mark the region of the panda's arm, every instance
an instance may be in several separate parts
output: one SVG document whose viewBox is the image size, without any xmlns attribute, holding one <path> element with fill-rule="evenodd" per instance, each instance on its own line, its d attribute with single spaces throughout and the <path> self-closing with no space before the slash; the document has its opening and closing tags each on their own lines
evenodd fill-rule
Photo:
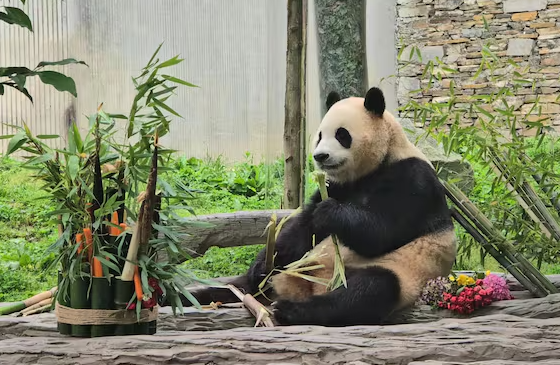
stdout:
<svg viewBox="0 0 560 365">
<path fill-rule="evenodd" d="M 397 169 L 383 179 L 373 190 L 362 196 L 367 203 L 361 205 L 329 199 L 319 204 L 315 212 L 314 224 L 322 229 L 327 229 L 328 233 L 337 235 L 345 245 L 364 256 L 375 257 L 397 249 L 411 240 L 421 235 L 452 224 L 443 188 L 433 172 L 421 164 L 416 163 L 403 166 Z"/>
<path fill-rule="evenodd" d="M 322 233 L 315 230 L 312 223 L 313 217 L 313 212 L 320 201 L 321 201 L 319 192 L 318 191 L 313 194 L 308 204 L 306 204 L 300 213 L 292 217 L 285 223 L 281 229 L 275 244 L 275 248 L 274 267 L 279 268 L 298 260 L 308 251 L 312 248 L 312 237 L 315 233 L 317 243 L 326 237 L 327 233 Z M 258 285 L 268 274 L 265 270 L 265 262 L 266 248 L 263 248 L 258 254 L 255 260 L 249 269 L 248 274 L 252 289 L 255 290 Z"/>
</svg>

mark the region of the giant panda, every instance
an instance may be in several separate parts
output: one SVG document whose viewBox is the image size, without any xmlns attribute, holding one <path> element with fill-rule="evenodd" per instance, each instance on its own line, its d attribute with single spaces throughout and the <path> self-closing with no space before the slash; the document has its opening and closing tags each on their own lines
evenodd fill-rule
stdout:
<svg viewBox="0 0 560 365">
<path fill-rule="evenodd" d="M 328 292 L 326 286 L 281 272 L 270 278 L 272 290 L 265 296 L 273 299 L 274 319 L 280 325 L 305 325 L 340 326 L 382 324 L 393 312 L 414 304 L 429 279 L 449 274 L 456 257 L 456 240 L 453 223 L 443 187 L 439 181 L 432 165 L 423 153 L 407 139 L 402 127 L 386 109 L 384 96 L 380 88 L 372 87 L 364 97 L 349 97 L 342 100 L 336 91 L 329 94 L 326 103 L 327 111 L 315 135 L 313 143 L 313 155 L 315 166 L 327 175 L 329 198 L 323 202 L 317 190 L 300 212 L 288 220 L 277 237 L 274 264 L 279 269 L 302 258 L 308 251 L 317 263 L 325 266 L 305 274 L 329 280 L 333 274 L 335 253 L 331 235 L 336 235 L 344 262 L 347 285 Z M 265 249 L 262 249 L 246 274 L 231 283 L 254 295 L 259 291 L 258 286 L 265 276 Z M 207 288 L 192 294 L 202 303 L 239 301 L 225 289 Z"/>
</svg>

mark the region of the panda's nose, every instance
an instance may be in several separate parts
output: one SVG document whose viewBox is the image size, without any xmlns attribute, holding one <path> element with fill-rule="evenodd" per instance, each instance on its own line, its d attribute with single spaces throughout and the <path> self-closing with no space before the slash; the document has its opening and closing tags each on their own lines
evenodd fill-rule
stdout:
<svg viewBox="0 0 560 365">
<path fill-rule="evenodd" d="M 317 153 L 319 154 L 314 154 L 314 159 L 318 162 L 323 162 L 329 158 L 329 154 L 325 153 Z"/>
</svg>

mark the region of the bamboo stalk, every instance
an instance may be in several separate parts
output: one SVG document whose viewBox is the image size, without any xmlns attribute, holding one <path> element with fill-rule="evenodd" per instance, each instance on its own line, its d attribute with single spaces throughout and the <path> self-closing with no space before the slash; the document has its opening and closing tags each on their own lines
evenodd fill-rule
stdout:
<svg viewBox="0 0 560 365">
<path fill-rule="evenodd" d="M 560 201 L 558 192 L 552 192 L 551 194 L 551 188 L 547 186 L 543 186 L 543 184 L 546 185 L 546 182 L 542 175 L 534 173 L 535 174 L 532 174 L 533 179 L 535 180 L 543 192 L 549 196 L 549 199 L 551 204 L 555 209 L 560 216 Z"/>
<path fill-rule="evenodd" d="M 275 241 L 276 227 L 277 219 L 276 214 L 273 214 L 267 227 L 267 241 L 266 245 L 265 264 L 265 272 L 270 273 L 273 268 L 273 263 L 275 246 L 276 240 Z"/>
<path fill-rule="evenodd" d="M 517 179 L 511 174 L 504 160 L 495 153 L 491 151 L 493 164 L 500 173 L 496 173 L 501 176 L 506 181 L 511 180 L 520 188 L 516 188 L 510 184 L 507 184 L 509 189 L 515 191 L 520 198 L 518 200 L 522 206 L 533 219 L 537 223 L 541 226 L 541 230 L 550 237 L 554 237 L 554 239 L 560 242 L 560 226 L 548 210 L 540 198 L 529 183 L 524 181 L 519 184 L 517 183 Z"/>
<path fill-rule="evenodd" d="M 550 185 L 545 177 L 544 177 L 539 173 L 537 173 L 536 169 L 532 168 L 531 165 L 533 161 L 530 157 L 525 154 L 521 154 L 519 157 L 525 162 L 525 164 L 529 166 L 529 169 L 533 178 L 537 183 L 541 189 L 549 198 L 550 203 L 555 209 L 560 217 L 560 200 L 558 192 L 551 192 L 552 189 L 545 185 Z"/>
<path fill-rule="evenodd" d="M 484 235 L 493 240 L 500 251 L 509 256 L 509 259 L 515 264 L 519 264 L 523 269 L 525 274 L 528 278 L 533 277 L 535 285 L 540 285 L 547 289 L 548 293 L 557 293 L 558 289 L 543 275 L 535 269 L 531 263 L 522 255 L 517 252 L 514 247 L 492 224 L 456 186 L 446 181 L 442 181 L 446 190 L 446 194 L 459 209 L 465 213 Z"/>
<path fill-rule="evenodd" d="M 249 294 L 243 294 L 239 289 L 234 286 L 230 284 L 226 286 L 242 301 L 245 306 L 256 319 L 255 327 L 262 322 L 265 327 L 275 327 L 270 317 L 271 314 L 269 310 L 265 307 L 252 296 Z"/>
<path fill-rule="evenodd" d="M 455 220 L 489 253 L 494 257 L 499 264 L 507 270 L 526 288 L 534 295 L 538 297 L 545 297 L 547 294 L 545 290 L 540 286 L 536 285 L 528 278 L 513 264 L 503 255 L 487 240 L 483 236 L 462 214 L 453 208 L 452 209 L 452 215 Z"/>
<path fill-rule="evenodd" d="M 23 315 L 24 316 L 25 316 L 42 313 L 45 312 L 50 311 L 52 307 L 52 303 L 50 303 L 39 307 L 38 307 L 30 311 Z"/>
<path fill-rule="evenodd" d="M 327 290 L 334 290 L 342 285 L 347 287 L 347 283 L 345 275 L 345 270 L 344 263 L 341 256 L 337 238 L 335 235 L 331 235 L 332 241 L 334 245 L 335 249 L 334 268 L 333 276 L 327 287 Z M 328 199 L 328 193 L 326 187 L 325 174 L 320 172 L 316 172 L 316 177 L 319 187 L 321 197 L 323 201 Z"/>
<path fill-rule="evenodd" d="M 49 298 L 43 299 L 43 300 L 28 307 L 21 311 L 19 315 L 24 316 L 29 312 L 46 305 L 48 304 L 52 304 L 53 298 L 51 297 Z"/>
<path fill-rule="evenodd" d="M 545 226 L 542 220 L 537 217 L 535 213 L 531 207 L 527 203 L 523 194 L 518 190 L 523 188 L 521 186 L 517 189 L 508 181 L 509 179 L 506 175 L 503 170 L 503 165 L 499 161 L 495 161 L 490 163 L 491 166 L 495 173 L 502 178 L 506 187 L 515 197 L 519 204 L 531 218 L 534 222 L 538 224 L 543 232 L 547 237 L 551 237 L 552 235 L 551 231 Z"/>
<path fill-rule="evenodd" d="M 136 264 L 137 256 L 139 250 L 141 246 L 147 244 L 151 235 L 153 215 L 155 199 L 155 193 L 157 178 L 158 137 L 156 133 L 154 140 L 154 151 L 152 155 L 152 163 L 146 189 L 139 213 L 135 228 L 128 251 L 126 261 L 121 276 L 121 280 L 126 281 L 132 281 L 134 276 L 134 268 Z"/>
</svg>

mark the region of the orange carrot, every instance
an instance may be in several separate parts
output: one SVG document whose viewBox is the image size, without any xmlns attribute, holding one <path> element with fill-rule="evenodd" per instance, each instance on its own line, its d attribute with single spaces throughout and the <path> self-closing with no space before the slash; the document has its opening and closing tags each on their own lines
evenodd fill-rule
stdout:
<svg viewBox="0 0 560 365">
<path fill-rule="evenodd" d="M 76 240 L 79 245 L 77 251 L 78 254 L 82 254 L 81 253 L 83 249 L 83 234 L 81 233 L 77 233 L 76 236 Z"/>
<path fill-rule="evenodd" d="M 84 228 L 83 232 L 84 232 L 85 237 L 88 256 L 88 261 L 92 262 L 91 261 L 93 257 L 93 238 L 92 233 L 90 228 Z"/>
<path fill-rule="evenodd" d="M 116 212 L 113 212 L 112 217 L 111 223 L 112 223 L 117 226 L 119 226 L 118 212 L 114 211 Z M 119 228 L 115 227 L 116 226 L 111 226 L 110 229 L 110 235 L 113 236 L 118 236 L 119 234 Z"/>
<path fill-rule="evenodd" d="M 93 259 L 93 276 L 96 277 L 103 277 L 103 270 L 101 262 L 95 257 Z"/>
<path fill-rule="evenodd" d="M 127 229 L 127 227 L 126 223 L 120 223 L 119 226 L 120 226 L 120 230 L 119 234 L 123 232 Z"/>
<path fill-rule="evenodd" d="M 133 276 L 134 281 L 135 289 L 137 297 L 139 300 L 143 300 L 143 293 L 141 281 L 139 271 L 138 266 L 135 266 L 134 271 L 134 278 Z"/>
</svg>

